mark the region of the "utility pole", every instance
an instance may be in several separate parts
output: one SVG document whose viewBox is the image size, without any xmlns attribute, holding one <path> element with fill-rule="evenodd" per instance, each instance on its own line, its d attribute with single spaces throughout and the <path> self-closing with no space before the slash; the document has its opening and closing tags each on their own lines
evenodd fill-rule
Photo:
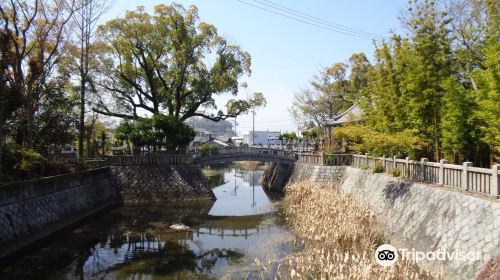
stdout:
<svg viewBox="0 0 500 280">
<path fill-rule="evenodd" d="M 253 124 L 252 125 L 252 146 L 254 146 L 255 132 L 255 116 L 256 114 L 255 109 L 252 109 Z"/>
<path fill-rule="evenodd" d="M 234 119 L 234 129 L 235 137 L 237 137 L 237 125 L 236 116 Z"/>
</svg>

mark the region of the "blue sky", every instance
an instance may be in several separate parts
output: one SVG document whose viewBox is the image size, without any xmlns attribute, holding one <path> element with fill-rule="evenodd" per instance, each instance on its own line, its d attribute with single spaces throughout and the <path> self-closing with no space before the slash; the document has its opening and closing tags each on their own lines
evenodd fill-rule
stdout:
<svg viewBox="0 0 500 280">
<path fill-rule="evenodd" d="M 287 18 L 247 5 L 236 0 L 176 0 L 186 7 L 195 4 L 199 10 L 200 20 L 213 24 L 217 27 L 219 34 L 239 45 L 252 56 L 252 75 L 241 80 L 248 82 L 248 89 L 240 91 L 239 98 L 245 98 L 248 93 L 259 91 L 263 92 L 268 102 L 267 106 L 258 110 L 255 119 L 255 130 L 266 130 L 297 131 L 297 126 L 292 120 L 288 110 L 290 106 L 295 92 L 306 87 L 312 76 L 323 68 L 337 62 L 343 62 L 354 52 L 364 52 L 370 60 L 374 49 L 372 41 L 326 30 Z M 406 4 L 407 0 L 318 0 L 314 1 L 300 0 L 289 1 L 281 0 L 270 0 L 273 2 L 334 23 L 387 37 L 392 30 L 402 34 L 402 27 L 397 17 Z M 144 6 L 150 11 L 157 4 L 169 4 L 171 1 L 131 1 L 117 0 L 114 5 L 102 19 L 103 21 L 124 15 L 125 10 L 131 10 L 140 5 Z M 250 114 L 237 118 L 239 134 L 252 129 L 252 118 Z M 229 98 L 217 98 L 217 104 L 222 107 Z M 246 2 L 258 5 L 254 0 L 244 0 Z"/>
</svg>

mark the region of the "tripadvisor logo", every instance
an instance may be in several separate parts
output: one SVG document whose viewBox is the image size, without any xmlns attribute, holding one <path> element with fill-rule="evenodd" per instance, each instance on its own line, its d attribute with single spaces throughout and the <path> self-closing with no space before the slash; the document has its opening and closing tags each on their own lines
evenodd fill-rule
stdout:
<svg viewBox="0 0 500 280">
<path fill-rule="evenodd" d="M 400 248 L 399 251 L 393 246 L 389 244 L 383 244 L 378 247 L 375 252 L 375 259 L 378 264 L 385 267 L 394 265 L 398 259 L 415 261 L 417 262 L 425 260 L 430 261 L 449 261 L 453 260 L 473 262 L 474 261 L 481 260 L 481 256 L 480 252 L 470 252 L 466 253 L 455 250 L 453 252 L 439 251 L 432 251 L 428 252 L 418 251 L 413 248 L 411 250 L 404 248 Z"/>
<path fill-rule="evenodd" d="M 383 244 L 378 247 L 375 252 L 375 259 L 378 264 L 385 267 L 394 265 L 394 264 L 398 259 L 398 254 L 396 248 L 389 244 Z"/>
</svg>

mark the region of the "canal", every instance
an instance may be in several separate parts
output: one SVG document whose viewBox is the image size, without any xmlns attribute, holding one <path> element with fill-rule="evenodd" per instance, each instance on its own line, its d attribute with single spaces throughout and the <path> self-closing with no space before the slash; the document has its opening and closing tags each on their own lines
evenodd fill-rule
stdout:
<svg viewBox="0 0 500 280">
<path fill-rule="evenodd" d="M 260 182 L 263 172 L 262 166 L 250 165 L 232 165 L 212 168 L 206 172 L 217 198 L 216 202 L 202 203 L 158 203 L 123 205 L 101 214 L 74 228 L 60 233 L 15 257 L 11 257 L 9 262 L 0 264 L 0 279 L 224 279 L 257 278 L 258 274 L 255 269 L 255 258 L 264 261 L 280 258 L 290 253 L 293 247 L 293 236 L 287 229 L 283 222 L 278 203 L 271 201 L 261 187 Z M 169 227 L 173 224 L 182 224 L 189 226 L 189 230 L 174 230 Z"/>
</svg>

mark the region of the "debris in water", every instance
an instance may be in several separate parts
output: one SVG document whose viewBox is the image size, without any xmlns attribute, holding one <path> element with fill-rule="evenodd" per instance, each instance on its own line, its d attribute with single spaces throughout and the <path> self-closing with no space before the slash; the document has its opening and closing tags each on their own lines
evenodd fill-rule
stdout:
<svg viewBox="0 0 500 280">
<path fill-rule="evenodd" d="M 174 224 L 170 226 L 171 229 L 180 230 L 190 230 L 190 227 L 187 226 L 183 224 Z"/>
</svg>

